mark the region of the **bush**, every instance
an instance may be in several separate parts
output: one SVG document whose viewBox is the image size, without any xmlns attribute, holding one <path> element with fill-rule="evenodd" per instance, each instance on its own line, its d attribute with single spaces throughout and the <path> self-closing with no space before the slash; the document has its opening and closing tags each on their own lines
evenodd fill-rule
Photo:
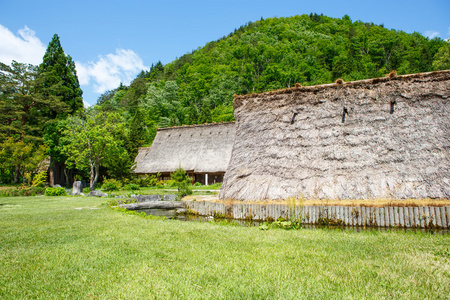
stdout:
<svg viewBox="0 0 450 300">
<path fill-rule="evenodd" d="M 154 175 L 150 175 L 152 176 L 147 176 L 141 177 L 136 180 L 136 183 L 141 187 L 149 187 L 157 185 L 158 181 L 156 176 Z"/>
<path fill-rule="evenodd" d="M 198 182 L 194 182 L 196 183 L 193 185 L 197 187 L 202 186 L 202 184 Z"/>
<path fill-rule="evenodd" d="M 47 174 L 46 170 L 35 175 L 32 181 L 32 187 L 44 187 L 47 180 Z"/>
<path fill-rule="evenodd" d="M 130 183 L 130 184 L 125 185 L 123 189 L 126 190 L 139 190 L 140 188 L 141 187 L 137 184 Z"/>
<path fill-rule="evenodd" d="M 43 195 L 45 191 L 45 188 L 43 187 L 32 187 L 28 189 L 27 190 L 24 194 L 24 196 L 30 196 Z"/>
<path fill-rule="evenodd" d="M 17 188 L 13 188 L 5 189 L 0 191 L 0 197 L 8 197 L 29 196 L 33 196 L 40 195 L 44 194 L 45 188 L 41 187 L 29 187 L 31 188 L 23 187 L 15 187 Z"/>
<path fill-rule="evenodd" d="M 163 180 L 157 182 L 156 187 L 157 187 L 161 188 L 165 186 L 165 181 L 161 181 Z"/>
<path fill-rule="evenodd" d="M 191 179 L 188 175 L 185 170 L 180 167 L 175 172 L 171 174 L 171 181 L 173 181 L 178 188 L 177 196 L 178 200 L 181 200 L 181 198 L 187 195 L 191 195 L 193 193 L 191 187 L 189 186 L 191 183 Z"/>
<path fill-rule="evenodd" d="M 165 181 L 165 186 L 168 187 L 176 187 L 178 186 L 178 182 L 175 180 L 172 179 L 170 180 Z"/>
<path fill-rule="evenodd" d="M 47 196 L 66 196 L 67 194 L 64 188 L 62 187 L 58 187 L 54 188 L 50 187 L 48 188 L 46 188 L 45 191 L 44 195 Z"/>
<path fill-rule="evenodd" d="M 121 185 L 120 181 L 113 179 L 107 179 L 106 181 L 105 179 L 101 188 L 102 191 L 116 191 L 120 189 L 122 185 Z"/>
</svg>

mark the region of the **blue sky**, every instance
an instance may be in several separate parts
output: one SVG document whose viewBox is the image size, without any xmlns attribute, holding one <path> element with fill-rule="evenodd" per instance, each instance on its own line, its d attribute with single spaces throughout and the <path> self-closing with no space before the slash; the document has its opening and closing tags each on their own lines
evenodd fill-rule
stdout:
<svg viewBox="0 0 450 300">
<path fill-rule="evenodd" d="M 339 18 L 347 14 L 354 21 L 359 20 L 383 25 L 390 29 L 402 30 L 409 33 L 418 32 L 429 37 L 450 38 L 450 0 L 430 0 L 426 1 L 410 0 L 388 0 L 368 1 L 364 0 L 336 1 L 323 0 L 295 1 L 284 0 L 270 1 L 261 0 L 219 1 L 149 1 L 139 0 L 115 1 L 79 0 L 75 1 L 53 0 L 0 0 L 0 61 L 10 65 L 12 58 L 20 62 L 39 64 L 50 40 L 55 32 L 59 35 L 64 51 L 75 60 L 85 102 L 95 104 L 99 95 L 107 90 L 116 88 L 122 82 L 127 85 L 143 69 L 148 69 L 152 64 L 160 60 L 165 64 L 231 32 L 250 21 L 256 21 L 261 18 L 286 17 L 303 14 L 316 13 Z"/>
</svg>

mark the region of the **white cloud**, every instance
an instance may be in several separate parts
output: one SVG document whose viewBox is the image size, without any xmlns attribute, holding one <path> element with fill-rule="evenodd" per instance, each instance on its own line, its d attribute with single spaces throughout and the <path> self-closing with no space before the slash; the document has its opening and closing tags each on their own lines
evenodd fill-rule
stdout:
<svg viewBox="0 0 450 300">
<path fill-rule="evenodd" d="M 91 105 L 87 102 L 83 100 L 83 104 L 85 108 L 89 108 Z"/>
<path fill-rule="evenodd" d="M 41 64 L 46 48 L 39 39 L 35 36 L 35 32 L 26 26 L 18 31 L 18 35 L 13 34 L 10 30 L 2 25 L 0 25 L 0 61 L 9 65 L 13 59 L 22 63 L 28 63 L 36 65 Z"/>
<path fill-rule="evenodd" d="M 429 31 L 425 31 L 425 36 L 429 38 L 430 39 L 432 39 L 439 36 L 440 34 L 439 32 L 430 30 Z"/>
<path fill-rule="evenodd" d="M 88 85 L 92 82 L 95 93 L 101 93 L 118 87 L 122 83 L 128 85 L 140 71 L 148 69 L 144 64 L 141 58 L 133 51 L 129 49 L 116 49 L 115 54 L 108 54 L 104 56 L 100 56 L 96 62 L 89 61 L 88 63 L 76 62 L 76 67 L 80 85 Z"/>
</svg>

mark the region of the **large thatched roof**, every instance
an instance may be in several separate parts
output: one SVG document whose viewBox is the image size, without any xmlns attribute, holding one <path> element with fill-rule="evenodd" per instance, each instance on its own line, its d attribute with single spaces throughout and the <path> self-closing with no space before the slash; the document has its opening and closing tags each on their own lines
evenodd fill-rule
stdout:
<svg viewBox="0 0 450 300">
<path fill-rule="evenodd" d="M 235 97 L 236 136 L 230 165 L 225 175 L 220 197 L 224 199 L 250 200 L 269 199 L 283 199 L 291 197 L 338 199 L 419 198 L 450 198 L 450 70 L 373 79 L 352 82 L 293 88 L 265 93 Z"/>
<path fill-rule="evenodd" d="M 228 166 L 231 155 L 235 134 L 235 122 L 229 122 L 227 123 L 221 123 L 189 126 L 166 128 L 159 129 L 151 147 L 147 148 L 141 148 L 136 159 L 136 167 L 134 172 L 140 174 L 165 173 L 175 171 L 179 166 L 188 171 L 192 171 L 196 173 L 206 173 L 225 172 Z"/>
</svg>

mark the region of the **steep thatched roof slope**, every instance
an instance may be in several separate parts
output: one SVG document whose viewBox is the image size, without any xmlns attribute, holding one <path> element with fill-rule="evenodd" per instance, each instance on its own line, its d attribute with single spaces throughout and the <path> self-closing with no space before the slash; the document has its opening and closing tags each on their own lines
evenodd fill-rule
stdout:
<svg viewBox="0 0 450 300">
<path fill-rule="evenodd" d="M 186 170 L 198 173 L 203 173 L 226 172 L 231 155 L 235 134 L 235 122 L 223 123 L 199 125 L 158 129 L 155 139 L 151 147 L 146 150 L 141 150 L 136 159 L 137 165 L 134 173 L 142 174 L 173 172 L 180 166 Z"/>
<path fill-rule="evenodd" d="M 298 87 L 272 92 L 235 97 L 236 138 L 229 167 L 225 175 L 220 197 L 224 199 L 252 200 L 267 199 L 282 199 L 301 196 L 306 198 L 347 199 L 412 198 L 450 198 L 450 70 L 382 78 L 344 83 L 305 87 Z"/>
<path fill-rule="evenodd" d="M 135 159 L 136 167 L 142 165 L 144 159 L 146 155 L 150 148 L 151 147 L 141 147 L 138 149 L 138 153 Z"/>
</svg>

